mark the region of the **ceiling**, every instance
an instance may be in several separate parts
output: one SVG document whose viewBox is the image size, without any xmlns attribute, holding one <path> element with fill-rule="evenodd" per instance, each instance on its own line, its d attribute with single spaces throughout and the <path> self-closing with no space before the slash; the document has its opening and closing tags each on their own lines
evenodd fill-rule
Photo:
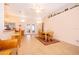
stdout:
<svg viewBox="0 0 79 59">
<path fill-rule="evenodd" d="M 75 4 L 73 3 L 42 3 L 38 4 L 34 3 L 36 4 L 32 3 L 34 4 L 30 3 L 8 3 L 7 5 L 8 7 L 4 10 L 7 10 L 12 13 L 16 14 L 18 16 L 22 15 L 21 16 L 23 15 L 28 18 L 31 19 L 38 19 L 39 18 L 40 19 L 45 17 L 51 13 L 53 13 L 57 11 L 60 11 L 67 7 L 69 7 Z"/>
</svg>

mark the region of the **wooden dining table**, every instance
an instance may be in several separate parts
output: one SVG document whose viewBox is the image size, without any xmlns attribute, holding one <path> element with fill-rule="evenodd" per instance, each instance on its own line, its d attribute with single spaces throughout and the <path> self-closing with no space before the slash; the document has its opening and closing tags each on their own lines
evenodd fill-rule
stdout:
<svg viewBox="0 0 79 59">
<path fill-rule="evenodd" d="M 47 42 L 52 40 L 52 35 L 51 35 L 47 32 L 44 33 L 45 37 L 45 41 Z"/>
</svg>

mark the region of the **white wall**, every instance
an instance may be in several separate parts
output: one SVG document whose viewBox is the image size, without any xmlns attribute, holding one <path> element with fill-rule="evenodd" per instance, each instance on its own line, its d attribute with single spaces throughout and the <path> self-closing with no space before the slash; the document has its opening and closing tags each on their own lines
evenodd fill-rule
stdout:
<svg viewBox="0 0 79 59">
<path fill-rule="evenodd" d="M 3 4 L 0 3 L 0 31 L 1 33 L 4 29 L 4 13 Z"/>
<path fill-rule="evenodd" d="M 77 8 L 72 9 L 58 15 L 53 17 L 50 19 L 45 20 L 45 29 L 44 27 L 45 31 L 54 31 L 54 37 L 61 41 L 63 41 L 74 45 L 79 46 L 79 7 L 75 7 Z"/>
</svg>

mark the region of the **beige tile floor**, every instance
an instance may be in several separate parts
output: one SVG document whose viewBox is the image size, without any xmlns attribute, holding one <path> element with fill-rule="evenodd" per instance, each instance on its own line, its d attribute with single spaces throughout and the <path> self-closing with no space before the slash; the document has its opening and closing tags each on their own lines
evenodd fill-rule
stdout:
<svg viewBox="0 0 79 59">
<path fill-rule="evenodd" d="M 75 54 L 79 55 L 79 47 L 63 42 L 60 42 L 53 44 L 45 46 L 46 45 L 44 45 L 34 37 L 27 36 L 29 37 L 25 37 L 22 43 L 20 48 L 18 50 L 18 54 L 23 55 L 61 55 L 65 54 L 66 55 L 70 55 L 74 54 L 77 55 Z"/>
</svg>

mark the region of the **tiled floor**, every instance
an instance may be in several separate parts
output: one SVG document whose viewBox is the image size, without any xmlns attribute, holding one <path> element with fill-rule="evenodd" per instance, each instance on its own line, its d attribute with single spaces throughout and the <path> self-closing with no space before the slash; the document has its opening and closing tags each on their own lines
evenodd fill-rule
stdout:
<svg viewBox="0 0 79 59">
<path fill-rule="evenodd" d="M 79 47 L 75 46 L 72 45 L 64 42 L 60 42 L 53 44 L 45 46 L 46 45 L 44 45 L 34 37 L 30 37 L 29 34 L 27 38 L 26 36 L 22 43 L 20 48 L 18 50 L 18 54 L 22 55 L 20 54 L 25 55 L 52 55 L 61 54 L 59 55 L 65 54 L 69 54 L 67 55 L 72 54 L 78 54 L 79 56 Z"/>
</svg>

